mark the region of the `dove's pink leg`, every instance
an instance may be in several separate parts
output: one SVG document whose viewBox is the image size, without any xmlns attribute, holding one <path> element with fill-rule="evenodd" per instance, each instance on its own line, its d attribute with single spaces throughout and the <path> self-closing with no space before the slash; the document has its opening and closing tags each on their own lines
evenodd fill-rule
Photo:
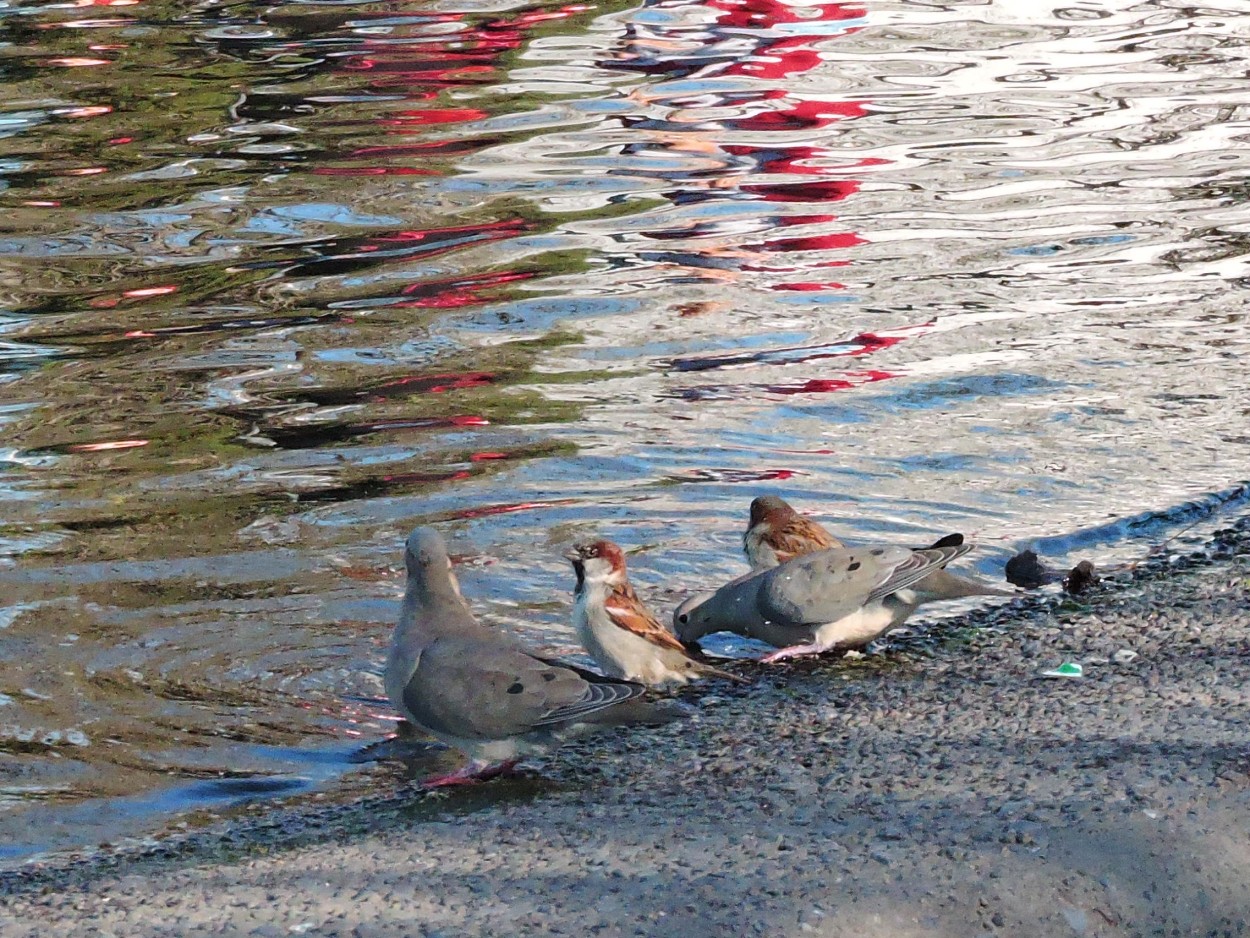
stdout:
<svg viewBox="0 0 1250 938">
<path fill-rule="evenodd" d="M 764 656 L 758 660 L 762 663 L 771 663 L 795 657 L 819 654 L 829 649 L 817 643 L 790 646 Z"/>
<path fill-rule="evenodd" d="M 455 772 L 444 775 L 434 776 L 423 781 L 422 788 L 433 788 L 472 785 L 509 773 L 520 760 L 511 760 L 493 765 L 476 762 L 470 762 Z"/>
</svg>

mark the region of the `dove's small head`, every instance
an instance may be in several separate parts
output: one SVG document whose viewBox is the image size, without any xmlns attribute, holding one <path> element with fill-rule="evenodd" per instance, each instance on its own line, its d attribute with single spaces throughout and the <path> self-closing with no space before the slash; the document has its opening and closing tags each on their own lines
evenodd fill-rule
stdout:
<svg viewBox="0 0 1250 938">
<path fill-rule="evenodd" d="M 608 540 L 582 542 L 574 546 L 565 556 L 571 563 L 577 575 L 579 587 L 583 582 L 606 582 L 613 586 L 624 582 L 626 577 L 626 562 L 624 553 L 619 546 Z"/>
<path fill-rule="evenodd" d="M 414 530 L 409 536 L 406 543 L 405 562 L 408 574 L 414 581 L 429 586 L 449 581 L 458 589 L 451 571 L 451 562 L 442 536 L 434 528 L 422 527 Z"/>
<path fill-rule="evenodd" d="M 754 499 L 750 506 L 749 528 L 753 528 L 762 523 L 770 523 L 787 520 L 796 514 L 795 510 L 783 499 L 777 496 L 762 496 Z"/>
<path fill-rule="evenodd" d="M 673 629 L 679 640 L 687 644 L 696 641 L 706 635 L 719 630 L 712 616 L 708 600 L 715 594 L 711 592 L 701 592 L 690 596 L 677 607 L 673 614 Z"/>
</svg>

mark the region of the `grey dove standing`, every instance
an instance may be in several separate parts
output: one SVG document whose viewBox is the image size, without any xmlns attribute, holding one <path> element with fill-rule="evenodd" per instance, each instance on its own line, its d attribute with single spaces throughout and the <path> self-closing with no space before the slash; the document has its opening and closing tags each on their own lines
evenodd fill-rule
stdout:
<svg viewBox="0 0 1250 938">
<path fill-rule="evenodd" d="M 664 723 L 685 717 L 686 711 L 673 704 L 653 704 L 638 699 L 646 690 L 639 684 L 608 679 L 574 667 L 535 656 L 509 636 L 478 622 L 461 593 L 441 536 L 432 528 L 417 528 L 406 542 L 407 586 L 384 672 L 385 690 L 397 710 L 412 724 L 466 755 L 470 761 L 457 772 L 425 780 L 426 787 L 471 783 L 506 772 L 527 755 L 549 753 L 570 737 L 614 726 Z"/>
<path fill-rule="evenodd" d="M 903 623 L 926 598 L 918 590 L 918 585 L 951 561 L 974 548 L 963 544 L 913 550 L 900 547 L 854 548 L 838 547 L 804 554 L 782 564 L 738 578 L 713 593 L 698 594 L 684 601 L 674 613 L 674 628 L 682 642 L 691 642 L 716 631 L 729 631 L 777 646 L 780 650 L 760 659 L 767 663 L 801 655 L 818 654 L 836 647 L 849 648 L 865 645 Z"/>
</svg>

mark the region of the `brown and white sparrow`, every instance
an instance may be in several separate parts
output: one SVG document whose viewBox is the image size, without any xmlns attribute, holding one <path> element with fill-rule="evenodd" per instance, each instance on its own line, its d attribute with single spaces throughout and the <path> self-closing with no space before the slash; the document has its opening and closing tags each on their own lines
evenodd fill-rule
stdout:
<svg viewBox="0 0 1250 938">
<path fill-rule="evenodd" d="M 601 669 L 610 676 L 652 685 L 671 683 L 684 684 L 690 680 L 710 675 L 740 682 L 743 678 L 694 659 L 680 641 L 651 614 L 628 581 L 625 557 L 620 547 L 610 540 L 579 543 L 565 556 L 572 564 L 577 577 L 573 621 L 580 641 Z"/>
</svg>

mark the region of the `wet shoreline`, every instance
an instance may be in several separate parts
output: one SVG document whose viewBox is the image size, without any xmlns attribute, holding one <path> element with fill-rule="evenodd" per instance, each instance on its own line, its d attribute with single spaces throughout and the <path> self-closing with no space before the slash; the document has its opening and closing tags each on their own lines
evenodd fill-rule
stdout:
<svg viewBox="0 0 1250 938">
<path fill-rule="evenodd" d="M 73 863 L 59 857 L 0 874 L 0 920 L 6 935 L 33 934 L 54 919 L 142 936 L 177 926 L 244 934 L 286 933 L 399 934 L 419 920 L 424 934 L 546 933 L 590 929 L 597 934 L 851 933 L 1034 934 L 1240 933 L 1250 901 L 1250 845 L 1243 819 L 1250 808 L 1250 765 L 1244 688 L 1250 686 L 1250 519 L 1242 519 L 1195 553 L 1154 556 L 1086 600 L 1047 593 L 947 621 L 861 661 L 804 663 L 763 672 L 750 688 L 707 686 L 687 695 L 700 709 L 695 724 L 583 743 L 521 778 L 436 798 L 417 792 L 395 765 L 366 770 L 346 783 L 362 797 L 334 806 L 312 798 L 287 806 L 255 806 L 235 821 L 168 837 L 159 845 L 102 852 Z M 1084 679 L 1046 680 L 1039 673 L 1067 659 L 1085 664 Z"/>
</svg>

